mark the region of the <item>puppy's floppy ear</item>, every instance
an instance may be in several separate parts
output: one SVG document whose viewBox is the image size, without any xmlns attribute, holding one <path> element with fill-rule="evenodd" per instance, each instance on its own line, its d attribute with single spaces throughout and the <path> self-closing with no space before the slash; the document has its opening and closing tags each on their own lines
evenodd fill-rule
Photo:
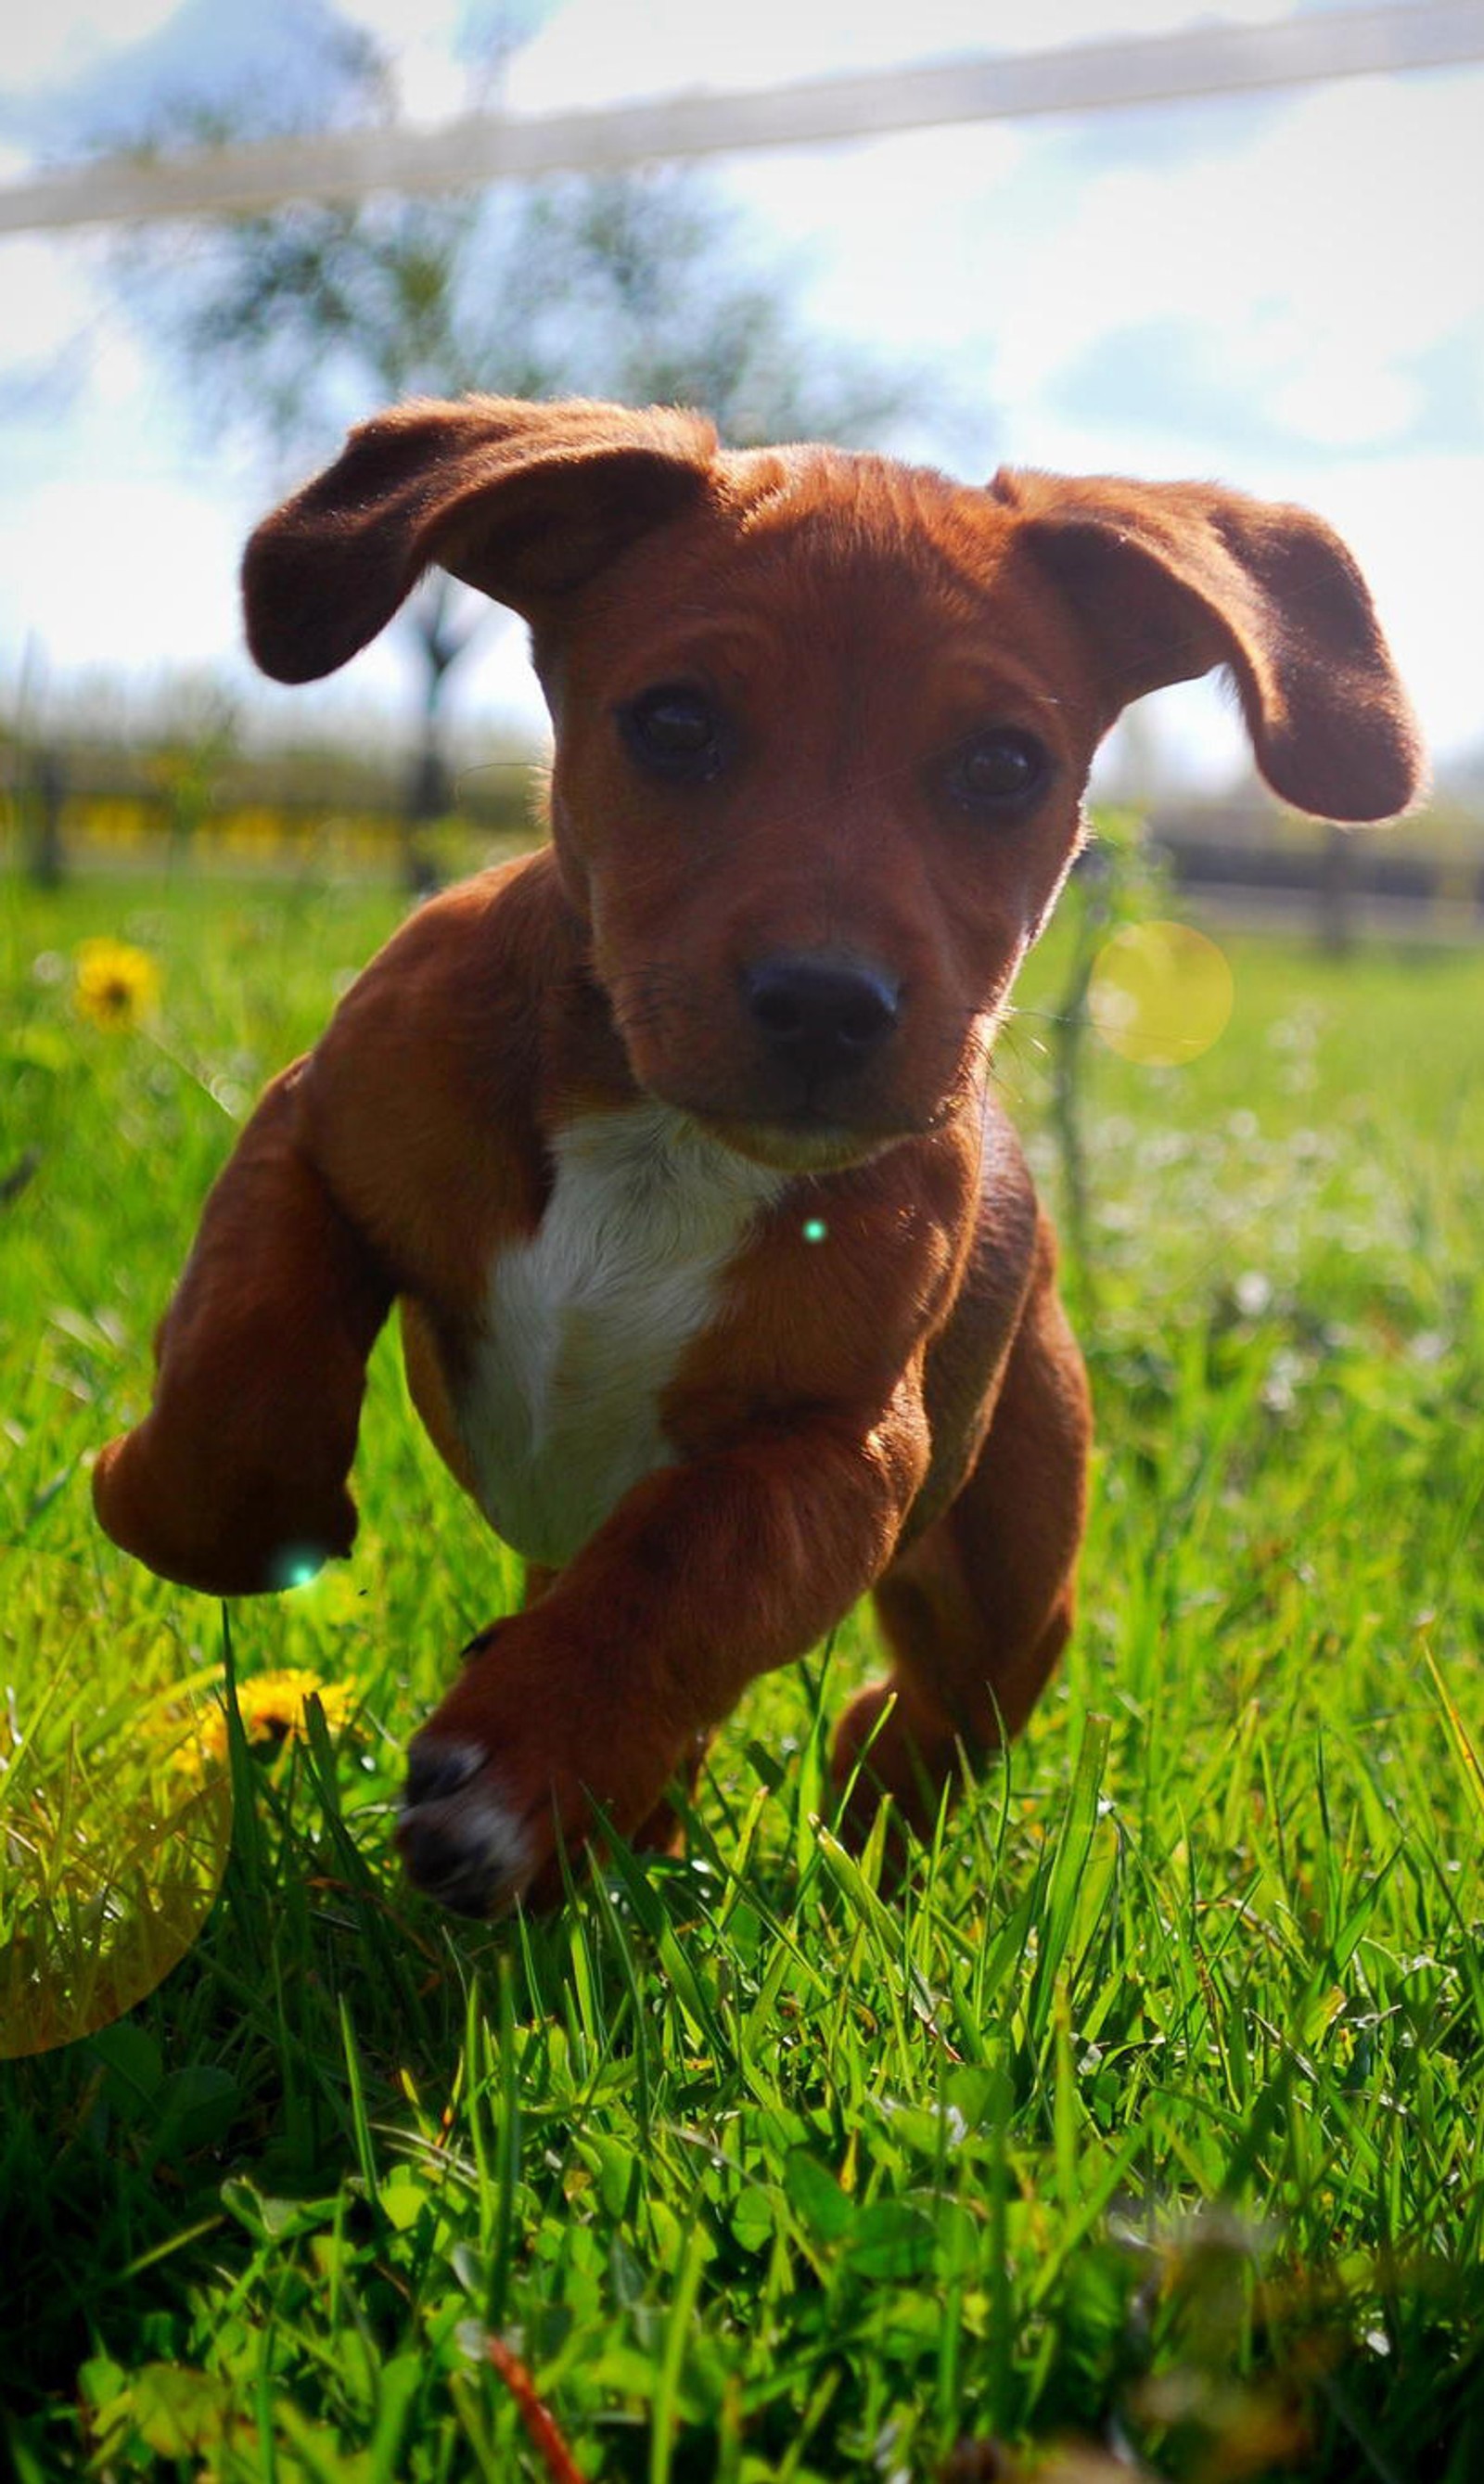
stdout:
<svg viewBox="0 0 1484 2484">
<path fill-rule="evenodd" d="M 242 574 L 245 612 L 251 653 L 265 672 L 287 683 L 315 679 L 347 662 L 390 620 L 431 562 L 527 616 L 594 572 L 701 491 L 715 450 L 715 432 L 701 417 L 669 409 L 635 410 L 583 401 L 546 404 L 474 396 L 460 402 L 412 401 L 352 431 L 339 459 L 261 523 L 248 544 Z"/>
<path fill-rule="evenodd" d="M 1031 472 L 1001 472 L 989 490 L 1021 519 L 1023 543 L 1064 589 L 1093 643 L 1107 701 L 1107 720 L 1143 692 L 1227 664 L 1234 675 L 1257 765 L 1276 793 L 1305 811 L 1335 820 L 1382 820 L 1407 808 L 1424 788 L 1425 763 L 1417 729 L 1359 570 L 1342 542 L 1309 512 L 1199 483 L 1141 484 L 1104 476 L 1072 481 Z"/>
</svg>

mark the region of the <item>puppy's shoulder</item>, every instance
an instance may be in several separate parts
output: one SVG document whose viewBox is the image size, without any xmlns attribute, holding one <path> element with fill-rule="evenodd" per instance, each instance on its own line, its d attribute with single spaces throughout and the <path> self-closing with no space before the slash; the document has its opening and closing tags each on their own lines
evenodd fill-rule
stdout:
<svg viewBox="0 0 1484 2484">
<path fill-rule="evenodd" d="M 404 1031 L 420 1023 L 445 1030 L 471 1017 L 487 1024 L 491 1016 L 519 1015 L 533 995 L 569 970 L 577 929 L 562 900 L 553 855 L 545 847 L 451 886 L 419 904 L 371 959 L 343 998 L 330 1032 L 338 1044 L 358 1040 L 387 1022 Z"/>
<path fill-rule="evenodd" d="M 580 949 L 548 853 L 542 851 L 461 884 L 419 906 L 358 977 L 302 1071 L 299 1101 L 302 1140 L 347 1214 L 376 1242 L 402 1290 L 453 1307 L 474 1298 L 499 1235 L 531 1227 L 539 1215 L 544 1176 L 539 1117 L 551 996 L 580 972 Z"/>
</svg>

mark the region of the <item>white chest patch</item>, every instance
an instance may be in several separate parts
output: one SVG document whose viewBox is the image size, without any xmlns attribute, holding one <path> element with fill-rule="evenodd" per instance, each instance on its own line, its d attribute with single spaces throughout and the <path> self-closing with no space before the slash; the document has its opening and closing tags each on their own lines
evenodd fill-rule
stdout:
<svg viewBox="0 0 1484 2484">
<path fill-rule="evenodd" d="M 634 1483 L 675 1456 L 660 1420 L 660 1402 L 688 1342 L 705 1326 L 715 1308 L 719 1279 L 760 1208 L 779 1194 L 788 1177 L 735 1155 L 671 1108 L 650 1102 L 619 1112 L 588 1115 L 566 1124 L 554 1143 L 555 1181 L 539 1228 L 528 1240 L 500 1252 L 491 1270 L 483 1342 L 460 1402 L 461 1423 L 485 1514 L 499 1534 L 528 1559 L 557 1567 L 569 1559 Z"/>
</svg>

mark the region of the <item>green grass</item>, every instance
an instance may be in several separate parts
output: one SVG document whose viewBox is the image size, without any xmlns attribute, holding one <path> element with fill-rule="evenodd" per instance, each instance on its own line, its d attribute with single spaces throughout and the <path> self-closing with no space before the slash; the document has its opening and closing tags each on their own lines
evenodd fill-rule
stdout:
<svg viewBox="0 0 1484 2484">
<path fill-rule="evenodd" d="M 256 1759 L 233 1733 L 231 1853 L 202 1934 L 156 1992 L 107 2027 L 100 1956 L 132 1918 L 53 1867 L 44 1910 L 11 1835 L 0 1929 L 57 1936 L 42 1974 L 90 2034 L 0 2069 L 0 2397 L 22 2477 L 538 2478 L 549 2473 L 482 2342 L 493 2332 L 523 2358 L 584 2474 L 646 2484 L 938 2476 L 957 2443 L 1093 2443 L 1170 2478 L 1475 2479 L 1484 2470 L 1481 1640 L 1484 1444 L 1484 959 L 1460 954 L 1320 961 L 1300 945 L 1231 943 L 1238 1009 L 1223 1041 L 1179 1072 L 1087 1061 L 1092 1268 L 1066 1271 L 1096 1390 L 1100 1444 L 1076 1644 L 1021 1746 L 958 1810 L 905 1895 L 888 1903 L 829 1835 L 823 1758 L 828 1718 L 875 1656 L 864 1616 L 800 1667 L 756 1688 L 717 1743 L 684 1863 L 616 1862 L 556 1919 L 485 1930 L 449 1923 L 400 1883 L 389 1841 L 401 1750 L 470 1632 L 511 1601 L 517 1573 L 435 1464 L 384 1342 L 364 1427 L 355 1562 L 284 1599 L 222 1607 L 153 1583 L 99 1540 L 88 1512 L 87 1460 L 143 1403 L 149 1336 L 235 1120 L 394 919 L 377 892 L 88 881 L 49 899 L 0 881 L 0 1180 L 34 1163 L 0 1211 L 0 1742 L 13 1818 L 108 1822 L 94 1796 L 137 1746 L 132 1705 L 159 1684 L 303 1666 L 358 1693 L 354 1722 Z M 108 1033 L 75 1016 L 68 960 L 96 932 L 137 941 L 164 974 L 157 1027 Z M 1055 1197 L 1043 1045 L 1066 957 L 1054 944 L 1035 964 L 1000 1062 Z"/>
</svg>

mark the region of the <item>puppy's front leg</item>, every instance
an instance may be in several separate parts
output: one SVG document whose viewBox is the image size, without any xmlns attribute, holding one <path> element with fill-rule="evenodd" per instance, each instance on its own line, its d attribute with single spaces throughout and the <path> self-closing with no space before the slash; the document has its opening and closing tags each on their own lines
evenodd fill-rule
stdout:
<svg viewBox="0 0 1484 2484">
<path fill-rule="evenodd" d="M 93 1480 L 96 1515 L 114 1541 L 163 1576 L 210 1594 L 232 1595 L 286 1587 L 351 1547 L 357 1516 L 345 1483 L 355 1448 L 368 1354 L 391 1304 L 391 1279 L 332 1196 L 307 1138 L 303 1106 L 305 1064 L 297 1064 L 272 1082 L 210 1195 L 191 1256 L 156 1336 L 156 1380 L 151 1409 L 137 1428 L 101 1450 Z"/>
<path fill-rule="evenodd" d="M 701 1735 L 728 1713 L 750 1679 L 801 1654 L 836 1623 L 884 1568 L 927 1467 L 928 1435 L 916 1384 L 904 1383 L 888 1410 L 863 1420 L 813 1411 L 650 1477 L 634 1489 L 540 1602 L 476 1639 L 466 1670 L 413 1745 L 399 1842 L 411 1876 L 456 1911 L 488 1915 L 522 1894 L 545 1904 L 561 1896 L 559 1853 L 580 1848 L 601 1816 L 625 1834 L 642 1825 Z"/>
</svg>

